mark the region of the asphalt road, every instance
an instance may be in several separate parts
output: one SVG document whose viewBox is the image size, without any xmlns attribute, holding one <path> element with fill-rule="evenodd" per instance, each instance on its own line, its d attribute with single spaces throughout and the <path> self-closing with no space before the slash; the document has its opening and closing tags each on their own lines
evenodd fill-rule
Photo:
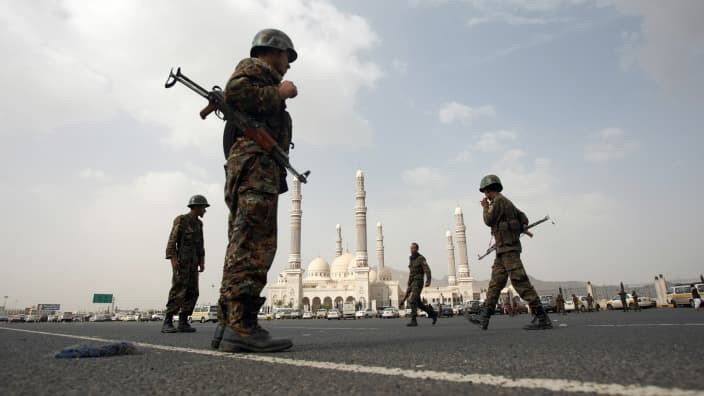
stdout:
<svg viewBox="0 0 704 396">
<path fill-rule="evenodd" d="M 293 338 L 295 345 L 291 351 L 275 354 L 224 354 L 208 350 L 214 324 L 194 324 L 198 331 L 191 334 L 160 334 L 160 323 L 42 323 L 0 324 L 0 394 L 241 394 L 304 394 L 308 395 L 365 394 L 572 394 L 611 394 L 636 395 L 659 394 L 704 395 L 702 375 L 704 343 L 704 311 L 663 309 L 637 312 L 607 312 L 552 316 L 556 329 L 545 331 L 528 332 L 521 329 L 529 318 L 525 315 L 514 317 L 494 316 L 489 331 L 482 332 L 462 318 L 442 318 L 432 327 L 429 319 L 421 319 L 418 328 L 405 328 L 406 319 L 369 319 L 352 321 L 302 320 L 267 321 L 262 324 L 275 335 Z M 87 342 L 101 343 L 110 340 L 125 340 L 137 343 L 139 353 L 135 355 L 84 359 L 55 359 L 54 355 L 65 347 Z M 92 341 L 80 337 L 98 338 Z"/>
</svg>

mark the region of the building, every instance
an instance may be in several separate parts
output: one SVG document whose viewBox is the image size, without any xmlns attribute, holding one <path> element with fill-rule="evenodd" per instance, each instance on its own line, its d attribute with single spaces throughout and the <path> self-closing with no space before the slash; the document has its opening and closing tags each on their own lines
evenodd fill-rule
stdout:
<svg viewBox="0 0 704 396">
<path fill-rule="evenodd" d="M 292 184 L 292 206 L 290 214 L 291 232 L 291 242 L 287 269 L 280 273 L 276 283 L 268 286 L 267 304 L 269 310 L 275 307 L 292 307 L 315 311 L 321 308 L 340 308 L 344 302 L 352 302 L 360 309 L 374 309 L 385 306 L 397 306 L 405 293 L 398 280 L 393 279 L 392 273 L 385 266 L 383 225 L 377 222 L 376 245 L 376 266 L 373 270 L 369 264 L 367 245 L 367 214 L 364 172 L 360 170 L 356 172 L 355 211 L 356 247 L 354 254 L 348 251 L 343 251 L 341 225 L 336 226 L 336 242 L 335 257 L 330 264 L 324 257 L 317 257 L 309 263 L 306 269 L 301 268 L 301 242 L 302 198 L 300 182 L 294 178 Z M 456 233 L 459 258 L 459 275 L 455 269 L 455 250 L 451 233 L 447 230 L 449 284 L 445 286 L 425 288 L 421 297 L 432 303 L 458 304 L 480 297 L 473 290 L 471 276 L 469 270 L 465 225 L 461 208 L 455 210 Z"/>
</svg>

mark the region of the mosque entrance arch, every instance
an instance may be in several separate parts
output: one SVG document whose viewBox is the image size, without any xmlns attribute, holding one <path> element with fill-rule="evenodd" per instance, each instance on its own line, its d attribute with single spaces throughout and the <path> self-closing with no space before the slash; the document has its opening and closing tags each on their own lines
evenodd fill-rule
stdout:
<svg viewBox="0 0 704 396">
<path fill-rule="evenodd" d="M 304 297 L 302 300 L 303 309 L 306 311 L 310 311 L 310 300 L 308 297 Z"/>
<path fill-rule="evenodd" d="M 330 297 L 325 297 L 323 301 L 323 305 L 322 307 L 326 309 L 330 309 L 333 307 L 332 302 L 332 298 Z"/>
<path fill-rule="evenodd" d="M 364 297 L 361 297 L 359 300 L 358 304 L 357 302 L 357 310 L 365 310 L 367 307 L 366 301 Z"/>
<path fill-rule="evenodd" d="M 315 312 L 321 309 L 321 301 L 319 297 L 314 297 L 312 301 L 312 311 Z"/>
<path fill-rule="evenodd" d="M 334 302 L 335 304 L 335 308 L 339 309 L 337 310 L 342 310 L 343 300 L 343 298 L 338 296 L 339 297 L 336 297 Z"/>
</svg>

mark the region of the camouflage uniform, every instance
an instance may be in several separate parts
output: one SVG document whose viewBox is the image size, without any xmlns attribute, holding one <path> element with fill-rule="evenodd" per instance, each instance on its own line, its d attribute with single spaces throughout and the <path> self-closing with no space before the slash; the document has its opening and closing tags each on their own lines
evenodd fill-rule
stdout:
<svg viewBox="0 0 704 396">
<path fill-rule="evenodd" d="M 252 330 L 244 325 L 243 321 L 250 318 L 256 325 L 256 315 L 265 300 L 259 296 L 266 283 L 268 271 L 272 264 L 277 248 L 277 213 L 278 195 L 287 190 L 285 170 L 255 142 L 240 135 L 230 149 L 226 167 L 225 202 L 230 211 L 228 230 L 229 241 L 224 264 L 220 301 L 220 323 L 228 325 L 241 335 L 249 335 Z M 226 85 L 225 95 L 228 103 L 265 127 L 284 151 L 288 152 L 291 140 L 292 123 L 284 101 L 279 96 L 278 86 L 282 78 L 280 74 L 258 58 L 246 58 L 239 63 Z"/>
<path fill-rule="evenodd" d="M 423 303 L 421 299 L 421 293 L 425 282 L 424 277 L 431 281 L 431 272 L 426 259 L 423 255 L 418 254 L 409 258 L 409 275 L 407 288 L 407 294 L 411 308 L 411 317 L 414 321 L 417 316 L 417 309 L 419 308 L 424 311 L 430 316 L 434 315 L 434 311 L 431 306 Z"/>
<path fill-rule="evenodd" d="M 496 306 L 500 293 L 509 278 L 514 288 L 521 298 L 527 302 L 533 311 L 541 306 L 538 295 L 529 280 L 522 263 L 520 256 L 522 249 L 519 238 L 523 225 L 527 224 L 527 219 L 523 213 L 515 207 L 511 201 L 499 193 L 490 206 L 485 208 L 483 216 L 485 224 L 492 228 L 492 234 L 496 241 L 496 257 L 493 265 L 491 278 L 485 302 L 486 306 L 492 309 Z"/>
<path fill-rule="evenodd" d="M 588 294 L 587 297 L 587 302 L 588 306 L 587 310 L 590 312 L 592 312 L 594 308 L 593 302 L 594 302 L 593 296 L 590 295 L 592 294 Z"/>
<path fill-rule="evenodd" d="M 183 214 L 175 218 L 166 249 L 166 259 L 177 258 L 179 264 L 177 269 L 173 271 L 172 283 L 166 307 L 166 314 L 176 314 L 180 311 L 180 315 L 191 315 L 199 296 L 198 283 L 198 266 L 203 262 L 205 254 L 203 236 L 203 226 L 201 220 L 190 214 Z"/>
<path fill-rule="evenodd" d="M 622 303 L 622 308 L 624 312 L 628 311 L 628 307 L 627 294 L 625 291 L 620 291 L 622 292 L 619 292 L 620 299 Z"/>
<path fill-rule="evenodd" d="M 635 290 L 632 293 L 633 303 L 634 301 L 634 308 L 633 306 L 634 311 L 641 311 L 641 308 L 639 304 L 638 303 L 638 296 Z"/>
</svg>

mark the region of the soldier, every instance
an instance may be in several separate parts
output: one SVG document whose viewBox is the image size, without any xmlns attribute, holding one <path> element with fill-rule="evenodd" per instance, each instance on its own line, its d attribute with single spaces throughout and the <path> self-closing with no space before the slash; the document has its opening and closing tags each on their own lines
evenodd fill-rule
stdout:
<svg viewBox="0 0 704 396">
<path fill-rule="evenodd" d="M 593 304 L 594 300 L 592 295 L 589 293 L 588 293 L 586 298 L 587 300 L 587 308 L 588 312 L 593 312 Z"/>
<path fill-rule="evenodd" d="M 431 272 L 427 262 L 424 256 L 418 253 L 419 245 L 415 242 L 410 245 L 411 255 L 409 259 L 409 276 L 406 294 L 399 305 L 403 306 L 404 302 L 408 299 L 411 307 L 411 320 L 406 326 L 413 327 L 417 326 L 417 309 L 419 308 L 426 312 L 432 320 L 432 324 L 435 325 L 439 314 L 433 309 L 432 305 L 423 303 L 420 298 L 422 290 L 424 286 L 424 276 L 425 278 L 425 287 L 429 287 L 431 283 Z"/>
<path fill-rule="evenodd" d="M 229 151 L 226 167 L 225 201 L 230 211 L 228 232 L 229 240 L 224 264 L 220 298 L 219 321 L 211 345 L 223 352 L 275 352 L 290 348 L 293 344 L 289 339 L 274 339 L 258 323 L 256 315 L 266 300 L 259 296 L 267 280 L 267 276 L 277 249 L 277 217 L 278 195 L 287 191 L 286 172 L 267 152 L 254 141 L 242 135 L 241 131 L 235 131 L 237 138 Z M 297 96 L 297 87 L 290 81 L 283 80 L 283 76 L 297 57 L 292 41 L 284 32 L 274 29 L 266 29 L 257 33 L 253 40 L 249 57 L 240 61 L 226 85 L 225 96 L 228 103 L 264 126 L 283 151 L 288 153 L 292 137 L 292 120 L 286 109 L 286 100 Z"/>
<path fill-rule="evenodd" d="M 580 311 L 579 304 L 580 306 L 580 301 L 578 297 L 574 294 L 572 294 L 572 299 L 575 313 L 579 313 Z"/>
<path fill-rule="evenodd" d="M 522 249 L 519 238 L 528 222 L 526 215 L 515 207 L 511 201 L 501 194 L 503 187 L 499 178 L 494 175 L 487 175 L 481 181 L 479 190 L 485 194 L 485 198 L 481 202 L 483 209 L 483 217 L 485 224 L 491 228 L 496 244 L 496 256 L 492 269 L 492 275 L 487 296 L 479 314 L 468 318 L 471 322 L 486 331 L 490 318 L 493 314 L 499 294 L 509 278 L 514 288 L 522 299 L 528 302 L 531 310 L 538 320 L 525 326 L 525 330 L 552 329 L 552 323 L 543 308 L 537 293 L 529 280 L 522 263 L 520 256 Z"/>
<path fill-rule="evenodd" d="M 560 293 L 559 293 L 556 299 L 556 309 L 558 313 L 565 314 L 565 301 L 563 295 Z"/>
<path fill-rule="evenodd" d="M 694 309 L 699 312 L 701 305 L 701 297 L 698 289 L 695 284 L 690 284 L 690 287 L 693 301 L 692 301 Z"/>
<path fill-rule="evenodd" d="M 636 311 L 641 311 L 641 308 L 638 302 L 638 296 L 635 290 L 633 290 L 631 296 L 632 294 L 633 302 L 633 310 Z"/>
<path fill-rule="evenodd" d="M 628 311 L 628 307 L 627 294 L 622 288 L 620 292 L 619 293 L 620 299 L 622 303 L 622 306 L 623 312 L 627 312 Z"/>
<path fill-rule="evenodd" d="M 188 318 L 192 313 L 199 295 L 198 284 L 198 272 L 204 272 L 204 244 L 201 218 L 203 217 L 209 204 L 203 195 L 195 195 L 189 199 L 188 205 L 190 209 L 189 213 L 180 215 L 175 218 L 166 249 L 166 259 L 170 260 L 173 272 L 172 279 L 172 285 L 170 290 L 166 307 L 165 318 L 162 328 L 162 333 L 188 332 L 197 331 L 189 325 Z M 179 313 L 179 323 L 176 329 L 173 325 L 173 315 Z"/>
</svg>

